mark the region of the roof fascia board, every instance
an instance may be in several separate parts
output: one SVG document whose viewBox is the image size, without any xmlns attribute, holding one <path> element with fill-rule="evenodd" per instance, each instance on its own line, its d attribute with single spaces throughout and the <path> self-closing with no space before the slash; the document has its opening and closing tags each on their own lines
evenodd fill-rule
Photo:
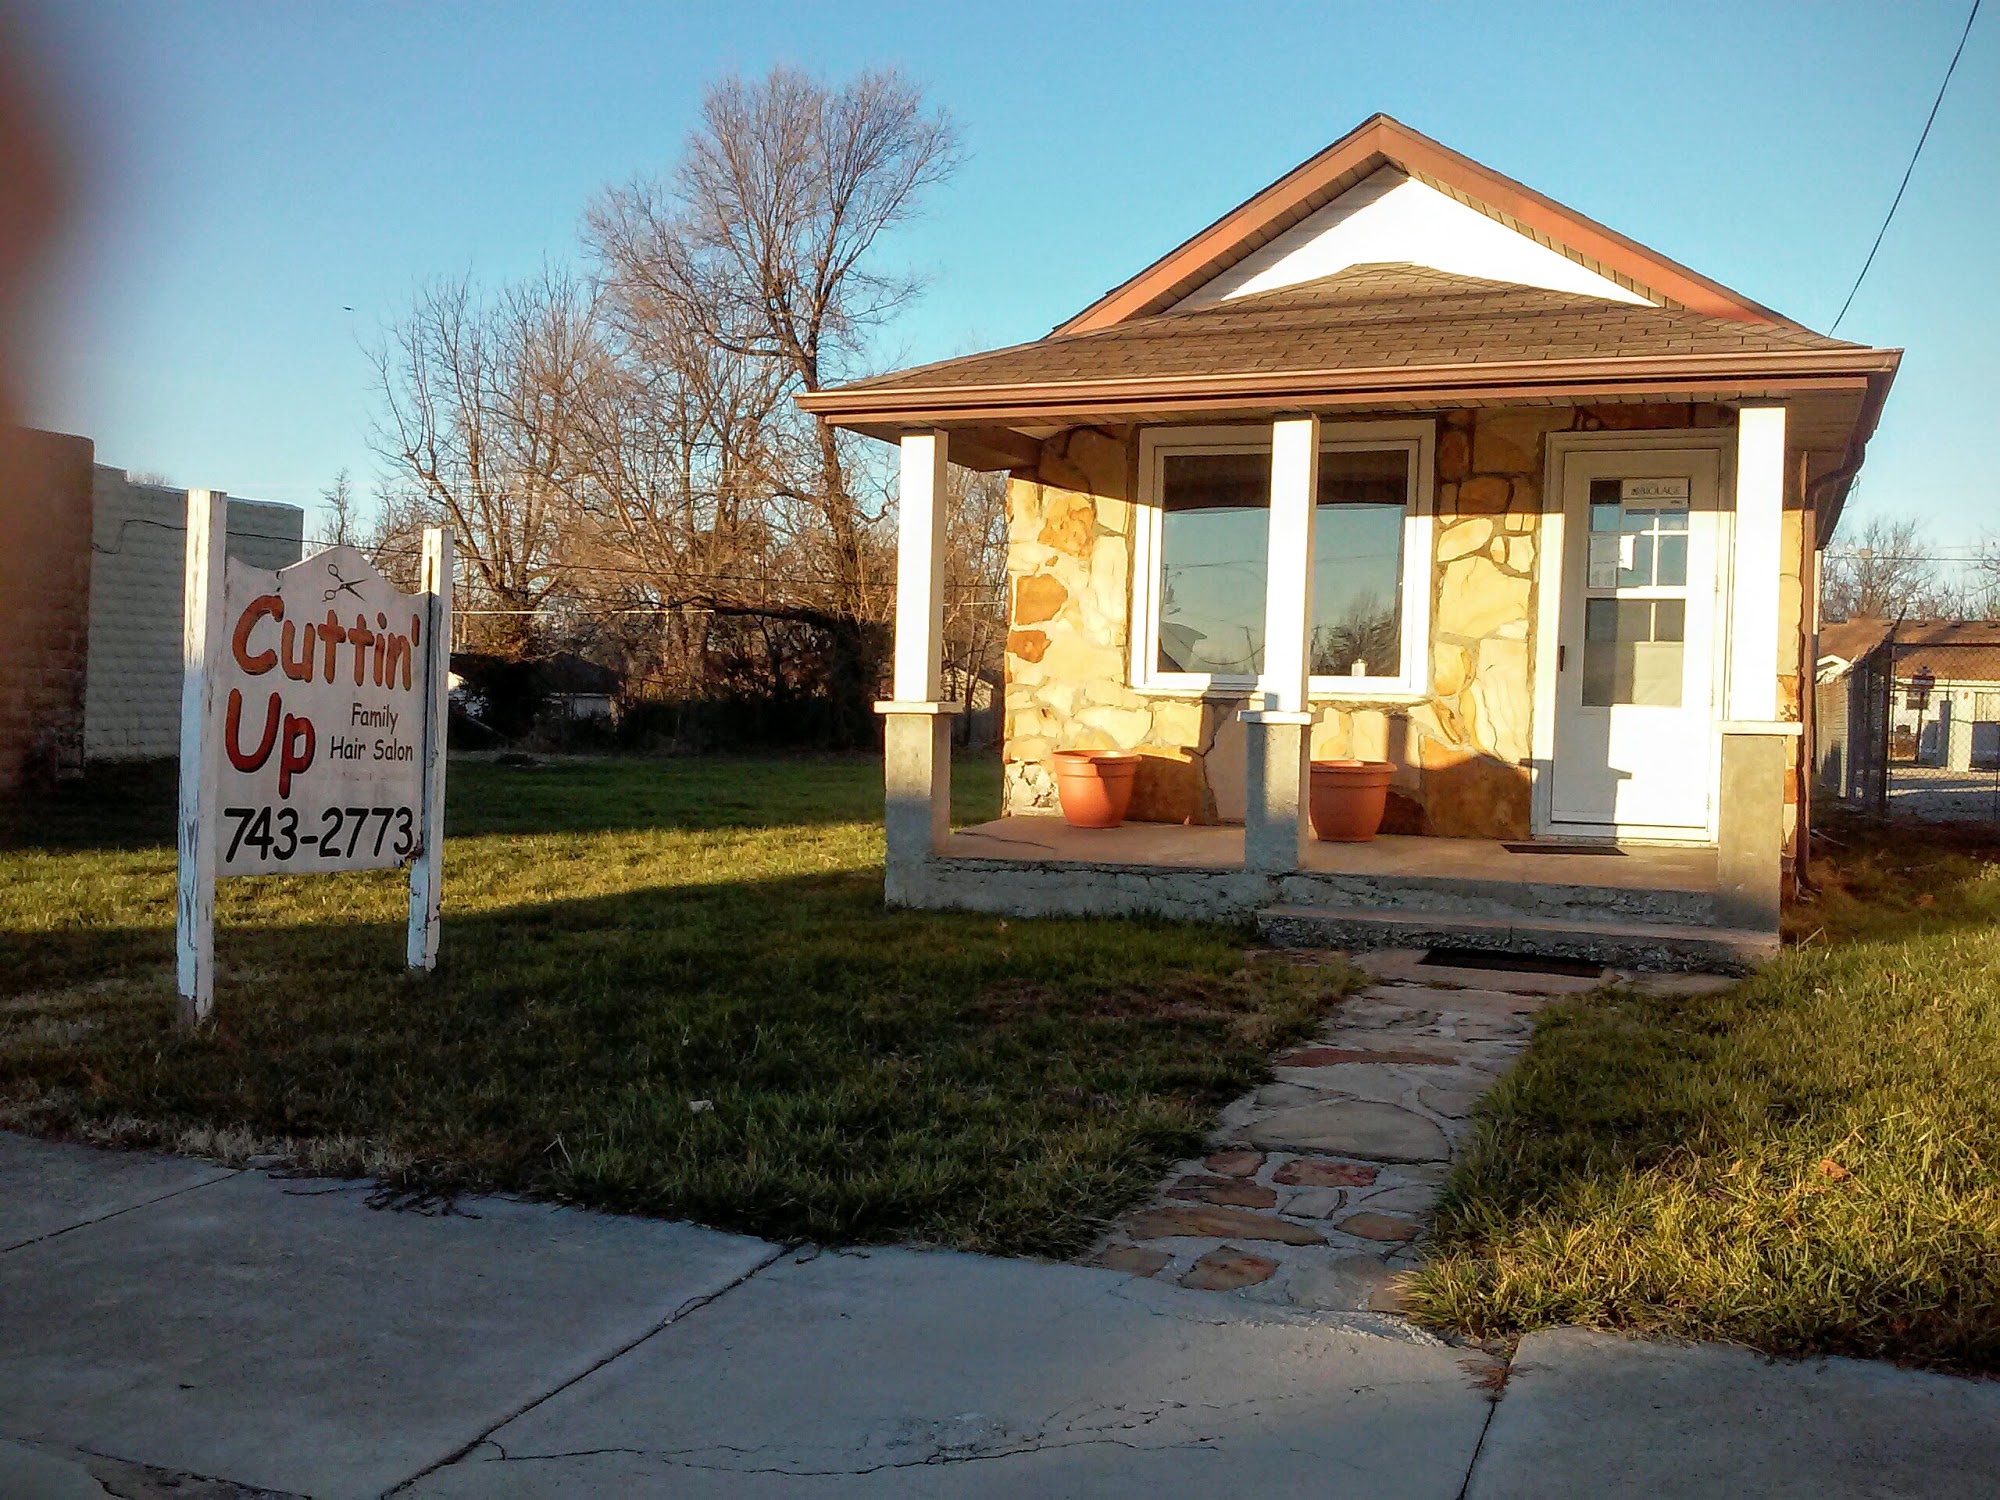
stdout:
<svg viewBox="0 0 2000 1500">
<path fill-rule="evenodd" d="M 1825 393 L 1859 395 L 1863 383 L 1851 378 L 1821 376 L 1773 380 L 1610 379 L 1499 388 L 1488 386 L 1444 386 L 1408 391 L 1308 391 L 1172 397 L 1086 398 L 1029 406 L 914 408 L 852 416 L 827 414 L 821 420 L 854 431 L 1045 423 L 1147 422 L 1193 416 L 1235 416 L 1258 421 L 1278 414 L 1359 409 L 1441 411 L 1484 405 L 1545 405 L 1624 401 L 1782 400 Z"/>
<path fill-rule="evenodd" d="M 1634 359 L 1504 362 L 1462 365 L 1165 377 L 1012 385 L 823 391 L 794 398 L 801 408 L 831 420 L 890 417 L 902 413 L 1072 411 L 1079 403 L 1129 405 L 1160 402 L 1429 394 L 1444 390 L 1501 394 L 1528 389 L 1550 392 L 1672 383 L 1680 389 L 1719 381 L 1822 390 L 1829 380 L 1849 385 L 1894 372 L 1900 352 L 1867 350 L 1801 350 Z"/>
<path fill-rule="evenodd" d="M 1743 322 L 1792 325 L 1785 317 L 1380 113 L 1227 214 L 1054 330 L 1058 334 L 1092 331 L 1160 311 L 1373 171 L 1389 164 L 1453 196 L 1637 291 L 1704 314 Z"/>
</svg>

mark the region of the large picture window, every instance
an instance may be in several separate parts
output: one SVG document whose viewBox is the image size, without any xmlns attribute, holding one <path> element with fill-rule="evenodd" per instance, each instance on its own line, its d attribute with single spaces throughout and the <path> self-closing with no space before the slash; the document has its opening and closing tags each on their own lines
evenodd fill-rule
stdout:
<svg viewBox="0 0 2000 1500">
<path fill-rule="evenodd" d="M 1147 490 L 1135 615 L 1134 679 L 1138 686 L 1174 691 L 1253 691 L 1263 666 L 1270 471 L 1269 432 L 1246 428 L 1167 431 L 1148 436 L 1144 465 Z M 1424 655 L 1424 564 L 1428 557 L 1428 424 L 1329 424 L 1323 431 L 1314 526 L 1313 611 L 1310 656 L 1314 692 L 1320 696 L 1381 696 L 1420 692 Z"/>
</svg>

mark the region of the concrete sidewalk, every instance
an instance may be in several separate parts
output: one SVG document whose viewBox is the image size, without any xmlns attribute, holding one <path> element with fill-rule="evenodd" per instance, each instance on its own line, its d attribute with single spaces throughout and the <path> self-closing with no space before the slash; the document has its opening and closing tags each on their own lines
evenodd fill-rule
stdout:
<svg viewBox="0 0 2000 1500">
<path fill-rule="evenodd" d="M 1380 1318 L 1260 1307 L 1101 1270 L 924 1251 L 805 1253 L 695 1227 L 484 1199 L 441 1217 L 370 1210 L 365 1188 L 0 1136 L 0 1497 L 313 1495 L 1044 1495 L 1177 1497 L 1228 1494 L 1473 1497 L 1564 1494 L 1985 1495 L 2000 1467 L 2000 1388 L 1841 1360 L 1779 1366 L 1734 1349 L 1654 1347 L 1567 1331 L 1526 1340 L 1496 1406 L 1497 1364 Z"/>
</svg>

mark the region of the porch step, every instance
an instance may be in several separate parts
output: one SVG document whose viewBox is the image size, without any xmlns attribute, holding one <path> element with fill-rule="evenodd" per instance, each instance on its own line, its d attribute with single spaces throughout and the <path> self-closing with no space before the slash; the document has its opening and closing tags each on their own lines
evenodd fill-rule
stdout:
<svg viewBox="0 0 2000 1500">
<path fill-rule="evenodd" d="M 1451 918 L 1470 916 L 1525 923 L 1708 927 L 1716 921 L 1712 891 L 1677 887 L 1579 883 L 1530 878 L 1526 869 L 1507 878 L 1414 874 L 1368 875 L 1306 870 L 1284 877 L 1276 894 L 1280 904 Z"/>
<path fill-rule="evenodd" d="M 1776 955 L 1779 945 L 1776 935 L 1737 929 L 1645 923 L 1616 923 L 1394 910 L 1345 909 L 1308 905 L 1275 905 L 1259 911 L 1256 920 L 1261 935 L 1274 946 L 1355 948 L 1448 946 L 1553 957 L 1586 959 L 1612 966 L 1647 969 L 1742 971 Z"/>
</svg>

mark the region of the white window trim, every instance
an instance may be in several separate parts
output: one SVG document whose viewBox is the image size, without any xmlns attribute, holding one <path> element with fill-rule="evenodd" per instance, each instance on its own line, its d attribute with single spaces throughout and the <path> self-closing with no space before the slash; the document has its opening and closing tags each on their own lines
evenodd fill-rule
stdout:
<svg viewBox="0 0 2000 1500">
<path fill-rule="evenodd" d="M 1404 522 L 1401 614 L 1403 652 L 1400 673 L 1393 677 L 1312 676 L 1308 691 L 1315 702 L 1415 702 L 1429 695 L 1429 637 L 1435 489 L 1435 422 L 1430 420 L 1323 422 L 1320 453 L 1403 449 L 1411 455 L 1409 489 Z M 1132 622 L 1129 679 L 1134 691 L 1174 696 L 1243 697 L 1263 690 L 1261 677 L 1156 671 L 1164 513 L 1161 501 L 1165 455 L 1270 452 L 1272 445 L 1271 427 L 1237 425 L 1146 429 L 1141 434 L 1139 462 L 1139 505 L 1134 528 Z"/>
</svg>

